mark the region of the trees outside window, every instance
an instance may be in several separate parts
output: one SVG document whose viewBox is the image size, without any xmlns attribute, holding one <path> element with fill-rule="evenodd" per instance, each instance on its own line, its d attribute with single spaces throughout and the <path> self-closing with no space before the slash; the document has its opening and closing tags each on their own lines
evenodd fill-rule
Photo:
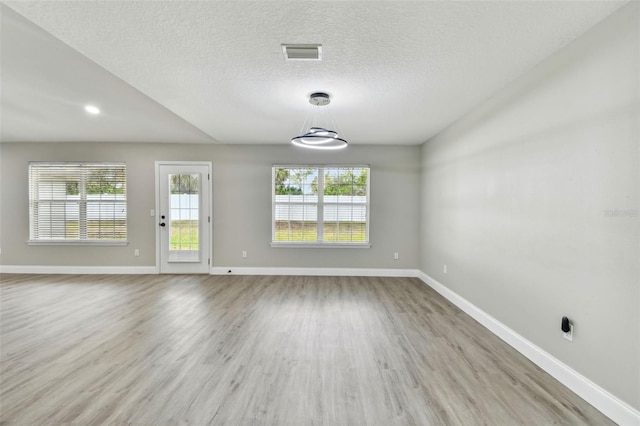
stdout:
<svg viewBox="0 0 640 426">
<path fill-rule="evenodd" d="M 122 163 L 82 163 L 78 162 L 54 163 L 32 162 L 29 166 L 29 192 L 30 242 L 75 242 L 79 243 L 100 242 L 127 242 L 126 164 Z"/>
<path fill-rule="evenodd" d="M 308 244 L 367 244 L 369 240 L 369 166 L 274 166 L 272 171 L 273 177 L 273 227 L 272 244 L 285 243 Z"/>
</svg>

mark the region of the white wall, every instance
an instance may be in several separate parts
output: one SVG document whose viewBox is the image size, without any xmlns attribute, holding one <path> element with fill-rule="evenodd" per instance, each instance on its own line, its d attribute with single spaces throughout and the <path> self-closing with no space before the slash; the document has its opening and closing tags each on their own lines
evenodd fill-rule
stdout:
<svg viewBox="0 0 640 426">
<path fill-rule="evenodd" d="M 640 44 L 638 3 L 633 1 L 564 49 L 549 58 L 422 147 L 421 270 L 586 377 L 634 407 L 640 409 L 640 359 L 639 190 Z M 560 319 L 565 314 L 575 322 L 575 337 L 571 344 L 560 336 Z M 448 265 L 448 274 L 443 273 L 443 264 Z"/>
<path fill-rule="evenodd" d="M 212 145 L 89 143 L 0 143 L 0 240 L 2 265 L 134 266 L 155 266 L 155 221 L 148 213 L 155 206 L 154 179 L 155 160 L 204 160 L 213 162 L 213 267 L 303 267 L 416 269 L 419 261 L 418 251 L 420 159 L 418 146 L 352 146 L 341 152 L 326 152 L 311 151 L 286 145 L 272 146 L 243 145 L 239 146 Z M 48 246 L 28 246 L 28 161 L 125 161 L 127 165 L 128 193 L 128 247 Z M 271 248 L 271 164 L 335 164 L 367 164 L 371 166 L 370 248 L 329 249 L 323 248 L 310 249 Z M 393 260 L 393 252 L 400 252 L 400 260 Z M 140 257 L 133 257 L 134 248 L 140 249 Z M 241 251 L 248 251 L 248 258 L 241 258 Z"/>
</svg>

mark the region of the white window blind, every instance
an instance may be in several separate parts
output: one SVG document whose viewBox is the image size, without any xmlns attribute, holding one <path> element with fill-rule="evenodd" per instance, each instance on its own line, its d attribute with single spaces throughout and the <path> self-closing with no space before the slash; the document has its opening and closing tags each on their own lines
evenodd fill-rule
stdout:
<svg viewBox="0 0 640 426">
<path fill-rule="evenodd" d="M 127 233 L 126 163 L 83 163 L 76 162 L 56 163 L 32 162 L 29 165 L 29 194 L 30 242 L 67 242 L 92 243 L 126 242 Z"/>
<path fill-rule="evenodd" d="M 273 202 L 272 245 L 345 245 L 360 246 L 369 244 L 369 166 L 272 166 L 272 198 Z"/>
</svg>

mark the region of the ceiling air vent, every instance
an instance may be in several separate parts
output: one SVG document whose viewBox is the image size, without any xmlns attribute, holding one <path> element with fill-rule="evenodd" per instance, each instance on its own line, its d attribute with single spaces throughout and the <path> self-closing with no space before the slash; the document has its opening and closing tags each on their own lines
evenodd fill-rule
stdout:
<svg viewBox="0 0 640 426">
<path fill-rule="evenodd" d="M 282 47 L 284 55 L 286 60 L 311 60 L 320 61 L 322 58 L 322 46 L 318 44 L 283 44 Z"/>
</svg>

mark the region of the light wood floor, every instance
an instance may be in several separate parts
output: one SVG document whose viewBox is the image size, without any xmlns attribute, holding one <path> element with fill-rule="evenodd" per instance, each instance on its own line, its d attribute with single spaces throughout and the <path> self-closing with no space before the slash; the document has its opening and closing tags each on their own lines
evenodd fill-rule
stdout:
<svg viewBox="0 0 640 426">
<path fill-rule="evenodd" d="M 411 278 L 225 276 L 1 275 L 1 340 L 0 425 L 90 425 L 94 424 L 137 425 L 475 425 L 613 424 L 605 417 L 418 280 Z"/>
</svg>

